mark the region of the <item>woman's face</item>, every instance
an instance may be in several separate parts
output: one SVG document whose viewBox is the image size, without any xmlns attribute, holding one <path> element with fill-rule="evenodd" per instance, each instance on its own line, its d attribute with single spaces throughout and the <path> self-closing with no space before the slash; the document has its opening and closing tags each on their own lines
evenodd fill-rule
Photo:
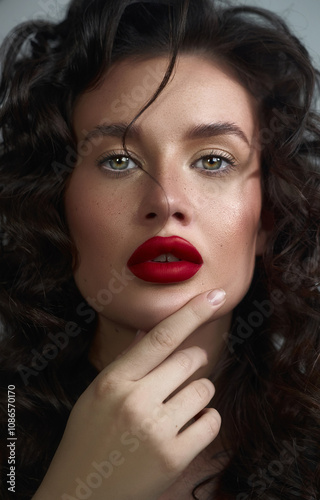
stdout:
<svg viewBox="0 0 320 500">
<path fill-rule="evenodd" d="M 114 65 L 99 86 L 78 99 L 74 112 L 74 125 L 79 145 L 79 160 L 69 181 L 65 198 L 67 219 L 78 253 L 74 276 L 81 293 L 103 318 L 127 328 L 148 330 L 201 292 L 219 287 L 227 291 L 227 300 L 218 317 L 227 316 L 244 296 L 251 282 L 256 256 L 263 251 L 266 234 L 260 223 L 261 207 L 261 183 L 259 153 L 254 147 L 258 130 L 256 101 L 226 68 L 203 57 L 184 55 L 179 59 L 173 78 L 158 98 L 136 122 L 126 140 L 129 156 L 122 149 L 122 132 L 158 87 L 168 62 L 164 57 L 140 61 L 129 59 Z M 169 273 L 163 282 L 157 281 L 157 272 L 151 274 L 153 281 L 145 270 L 139 278 L 128 267 L 129 258 L 139 246 L 156 235 L 162 237 L 177 236 L 191 243 L 200 253 L 202 260 L 195 273 L 180 273 L 176 281 Z M 155 269 L 162 265 L 151 263 Z"/>
</svg>

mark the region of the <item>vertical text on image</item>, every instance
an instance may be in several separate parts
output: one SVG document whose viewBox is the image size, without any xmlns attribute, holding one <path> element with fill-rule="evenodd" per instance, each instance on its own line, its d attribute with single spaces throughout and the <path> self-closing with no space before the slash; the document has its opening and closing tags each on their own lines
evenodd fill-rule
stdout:
<svg viewBox="0 0 320 500">
<path fill-rule="evenodd" d="M 8 461 L 9 471 L 7 475 L 7 479 L 8 491 L 15 493 L 16 479 L 16 439 L 17 441 L 16 432 L 16 418 L 15 403 L 16 399 L 15 392 L 15 385 L 9 385 L 8 388 L 8 435 L 7 439 L 8 457 Z"/>
</svg>

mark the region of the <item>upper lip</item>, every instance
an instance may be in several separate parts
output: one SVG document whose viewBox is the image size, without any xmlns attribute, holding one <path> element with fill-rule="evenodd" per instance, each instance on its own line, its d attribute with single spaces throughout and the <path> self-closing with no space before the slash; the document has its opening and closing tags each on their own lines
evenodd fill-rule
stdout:
<svg viewBox="0 0 320 500">
<path fill-rule="evenodd" d="M 161 255 L 170 253 L 179 259 L 195 263 L 201 265 L 203 262 L 201 255 L 195 247 L 188 241 L 178 236 L 163 237 L 157 236 L 148 240 L 138 247 L 131 256 L 128 262 L 128 266 L 139 264 L 152 260 Z"/>
</svg>

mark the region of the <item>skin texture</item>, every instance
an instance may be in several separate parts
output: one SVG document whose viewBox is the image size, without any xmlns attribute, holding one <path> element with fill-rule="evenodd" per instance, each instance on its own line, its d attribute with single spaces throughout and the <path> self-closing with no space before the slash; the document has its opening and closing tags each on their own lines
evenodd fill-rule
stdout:
<svg viewBox="0 0 320 500">
<path fill-rule="evenodd" d="M 79 399 L 71 412 L 64 435 L 47 473 L 33 500 L 72 500 L 83 498 L 102 500 L 109 498 L 120 500 L 161 500 L 170 498 L 166 493 L 191 463 L 217 436 L 220 426 L 220 415 L 212 408 L 205 408 L 214 394 L 214 386 L 207 378 L 196 380 L 174 395 L 169 397 L 200 366 L 207 364 L 208 360 L 205 350 L 197 347 L 176 351 L 186 338 L 202 324 L 211 320 L 225 301 L 225 297 L 218 303 L 208 302 L 210 295 L 206 292 L 194 298 L 181 309 L 161 322 L 136 345 L 102 371 Z M 190 420 L 198 414 L 196 421 Z"/>
<path fill-rule="evenodd" d="M 77 498 L 129 500 L 185 500 L 190 497 L 193 479 L 201 479 L 206 469 L 197 460 L 216 438 L 220 427 L 220 416 L 209 404 L 214 396 L 214 386 L 208 377 L 223 347 L 233 308 L 242 299 L 250 284 L 256 255 L 263 251 L 267 233 L 261 223 L 261 184 L 258 152 L 251 145 L 257 131 L 257 104 L 226 68 L 200 57 L 182 56 L 178 63 L 174 78 L 158 99 L 137 122 L 138 129 L 127 139 L 127 148 L 136 163 L 119 162 L 133 167 L 128 175 L 107 174 L 106 168 L 118 166 L 101 158 L 112 150 L 123 156 L 121 138 L 101 136 L 101 129 L 91 132 L 99 125 L 131 121 L 143 103 L 138 97 L 148 98 L 154 89 L 150 75 L 155 79 L 166 69 L 167 60 L 127 61 L 115 65 L 98 87 L 80 97 L 75 107 L 74 124 L 82 154 L 69 182 L 65 200 L 67 218 L 78 253 L 75 257 L 74 275 L 80 290 L 99 314 L 99 323 L 90 354 L 100 373 L 78 400 L 72 411 L 62 440 L 46 476 L 33 500 L 73 500 Z M 201 253 L 204 263 L 199 272 L 187 282 L 168 285 L 151 284 L 133 277 L 125 267 L 129 257 L 140 244 L 156 234 L 162 236 L 177 235 L 190 241 Z M 232 124 L 233 132 L 207 137 L 187 138 L 190 128 L 226 121 Z M 232 157 L 233 169 L 218 159 L 199 160 L 208 155 Z M 203 166 L 212 168 L 212 164 L 223 168 L 223 174 L 207 175 Z M 189 480 L 188 490 L 180 487 L 182 475 Z M 112 299 L 101 304 L 108 291 Z M 115 270 L 123 277 L 115 282 Z M 191 473 L 194 462 L 199 475 Z M 215 288 L 215 298 L 207 292 Z M 143 330 L 135 340 L 135 334 L 138 329 Z"/>
<path fill-rule="evenodd" d="M 184 54 L 179 60 L 173 79 L 156 101 L 137 121 L 138 132 L 127 138 L 126 145 L 133 158 L 143 168 L 136 168 L 119 177 L 111 177 L 105 169 L 107 162 L 99 167 L 95 163 L 108 152 L 122 152 L 122 138 L 105 136 L 93 131 L 100 124 L 130 123 L 144 103 L 152 96 L 164 73 L 168 60 L 160 58 L 149 60 L 127 60 L 115 65 L 97 88 L 82 95 L 75 106 L 74 124 L 81 151 L 78 164 L 70 180 L 65 200 L 67 216 L 72 236 L 78 250 L 75 278 L 81 293 L 99 313 L 99 324 L 92 350 L 92 359 L 101 370 L 132 342 L 137 330 L 149 330 L 197 294 L 209 289 L 219 287 L 227 291 L 228 301 L 213 324 L 205 325 L 196 334 L 196 344 L 212 347 L 209 355 L 213 363 L 222 344 L 221 339 L 228 330 L 232 310 L 244 296 L 250 284 L 256 255 L 262 252 L 267 232 L 260 225 L 261 199 L 259 152 L 251 146 L 257 132 L 257 106 L 255 101 L 226 68 L 206 59 Z M 204 265 L 194 277 L 182 283 L 162 285 L 145 282 L 133 276 L 126 266 L 129 257 L 139 245 L 154 235 L 165 236 L 177 235 L 190 241 L 202 255 Z M 221 171 L 221 175 L 210 176 L 203 170 L 190 167 L 204 154 L 226 155 L 236 164 L 229 172 Z M 248 142 L 234 133 L 190 139 L 187 134 L 192 127 L 227 121 L 238 126 L 243 132 Z M 113 283 L 117 273 L 127 276 L 122 282 Z M 192 336 L 188 345 L 193 345 L 195 341 Z M 91 137 L 84 143 L 89 131 Z"/>
</svg>

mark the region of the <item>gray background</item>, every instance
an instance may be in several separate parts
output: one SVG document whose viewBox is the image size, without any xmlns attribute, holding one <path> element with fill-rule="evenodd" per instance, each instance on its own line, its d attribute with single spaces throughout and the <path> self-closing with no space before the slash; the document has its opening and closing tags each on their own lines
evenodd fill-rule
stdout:
<svg viewBox="0 0 320 500">
<path fill-rule="evenodd" d="M 231 4 L 241 4 L 254 5 L 270 9 L 280 14 L 287 21 L 294 31 L 307 47 L 317 67 L 320 68 L 320 0 L 231 0 Z M 61 18 L 69 0 L 0 0 L 0 42 L 9 30 L 19 23 L 28 19 L 50 18 L 51 19 Z"/>
</svg>

